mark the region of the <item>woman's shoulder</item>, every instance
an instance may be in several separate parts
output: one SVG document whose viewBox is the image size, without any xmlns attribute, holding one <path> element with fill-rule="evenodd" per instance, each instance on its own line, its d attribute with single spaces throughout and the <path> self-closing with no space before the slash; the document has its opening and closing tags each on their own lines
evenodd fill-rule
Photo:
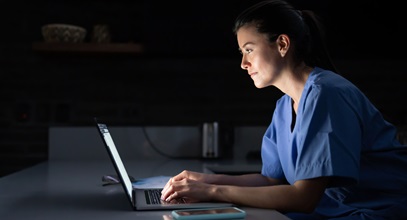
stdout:
<svg viewBox="0 0 407 220">
<path fill-rule="evenodd" d="M 312 100 L 328 104 L 333 106 L 348 105 L 358 106 L 360 108 L 369 108 L 374 107 L 366 95 L 355 85 L 344 77 L 336 73 L 329 70 L 325 70 L 320 68 L 316 68 L 310 76 L 308 80 L 304 89 L 303 94 L 304 99 L 308 100 Z"/>
<path fill-rule="evenodd" d="M 312 72 L 311 72 L 309 77 L 308 82 L 318 84 L 323 84 L 321 83 L 328 84 L 335 84 L 335 82 L 342 81 L 346 82 L 347 83 L 352 83 L 345 78 L 337 73 L 330 70 L 323 69 L 318 67 L 315 67 Z"/>
<path fill-rule="evenodd" d="M 360 92 L 358 88 L 350 81 L 341 75 L 337 73 L 330 70 L 326 70 L 321 68 L 316 67 L 311 73 L 308 80 L 307 81 L 305 88 L 318 88 L 318 90 L 325 91 L 325 92 L 342 91 L 342 92 L 347 91 L 352 91 L 352 93 L 356 92 L 358 93 Z"/>
</svg>

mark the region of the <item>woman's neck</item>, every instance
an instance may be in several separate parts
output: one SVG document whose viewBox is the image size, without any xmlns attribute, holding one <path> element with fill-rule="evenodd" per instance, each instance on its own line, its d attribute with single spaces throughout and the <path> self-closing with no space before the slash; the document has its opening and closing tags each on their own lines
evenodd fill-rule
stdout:
<svg viewBox="0 0 407 220">
<path fill-rule="evenodd" d="M 283 92 L 292 98 L 293 102 L 293 107 L 295 111 L 297 111 L 298 105 L 299 102 L 306 82 L 313 68 L 305 65 L 306 64 L 301 64 L 295 68 L 286 71 L 285 75 L 282 79 L 278 86 L 275 86 L 278 88 Z"/>
</svg>

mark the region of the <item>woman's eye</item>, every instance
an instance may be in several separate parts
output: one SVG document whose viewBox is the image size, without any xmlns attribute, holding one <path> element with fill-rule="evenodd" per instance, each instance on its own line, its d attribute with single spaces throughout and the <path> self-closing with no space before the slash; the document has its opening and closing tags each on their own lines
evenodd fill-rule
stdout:
<svg viewBox="0 0 407 220">
<path fill-rule="evenodd" d="M 245 49 L 243 50 L 239 50 L 239 53 L 243 55 L 244 54 L 248 54 L 252 52 L 254 50 L 250 49 Z"/>
</svg>

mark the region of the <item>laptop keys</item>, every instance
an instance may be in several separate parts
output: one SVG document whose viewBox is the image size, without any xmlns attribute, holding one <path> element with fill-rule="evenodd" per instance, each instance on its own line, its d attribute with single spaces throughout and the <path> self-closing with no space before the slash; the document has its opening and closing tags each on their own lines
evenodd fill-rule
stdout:
<svg viewBox="0 0 407 220">
<path fill-rule="evenodd" d="M 148 204 L 182 204 L 187 202 L 183 199 L 175 199 L 167 202 L 162 200 L 161 199 L 161 193 L 162 189 L 149 189 L 144 191 L 147 203 Z"/>
</svg>

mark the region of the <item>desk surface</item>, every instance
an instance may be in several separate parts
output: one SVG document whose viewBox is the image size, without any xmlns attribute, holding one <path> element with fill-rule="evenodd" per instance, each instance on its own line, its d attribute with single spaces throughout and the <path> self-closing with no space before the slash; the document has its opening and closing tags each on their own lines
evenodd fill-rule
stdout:
<svg viewBox="0 0 407 220">
<path fill-rule="evenodd" d="M 0 218 L 9 220 L 32 219 L 51 220 L 76 219 L 96 219 L 105 220 L 119 219 L 123 220 L 130 219 L 141 219 L 146 220 L 153 219 L 170 220 L 170 211 L 133 211 L 125 196 L 124 192 L 120 185 L 102 186 L 101 176 L 108 174 L 115 174 L 113 165 L 106 161 L 77 162 L 73 161 L 49 161 L 10 175 L 0 178 Z M 141 178 L 159 175 L 174 175 L 185 169 L 193 170 L 202 172 L 207 164 L 198 160 L 189 160 L 149 161 L 126 161 L 126 167 L 130 175 L 136 178 Z M 241 207 L 248 213 L 246 219 L 266 219 L 285 220 L 289 218 L 274 210 Z"/>
</svg>

